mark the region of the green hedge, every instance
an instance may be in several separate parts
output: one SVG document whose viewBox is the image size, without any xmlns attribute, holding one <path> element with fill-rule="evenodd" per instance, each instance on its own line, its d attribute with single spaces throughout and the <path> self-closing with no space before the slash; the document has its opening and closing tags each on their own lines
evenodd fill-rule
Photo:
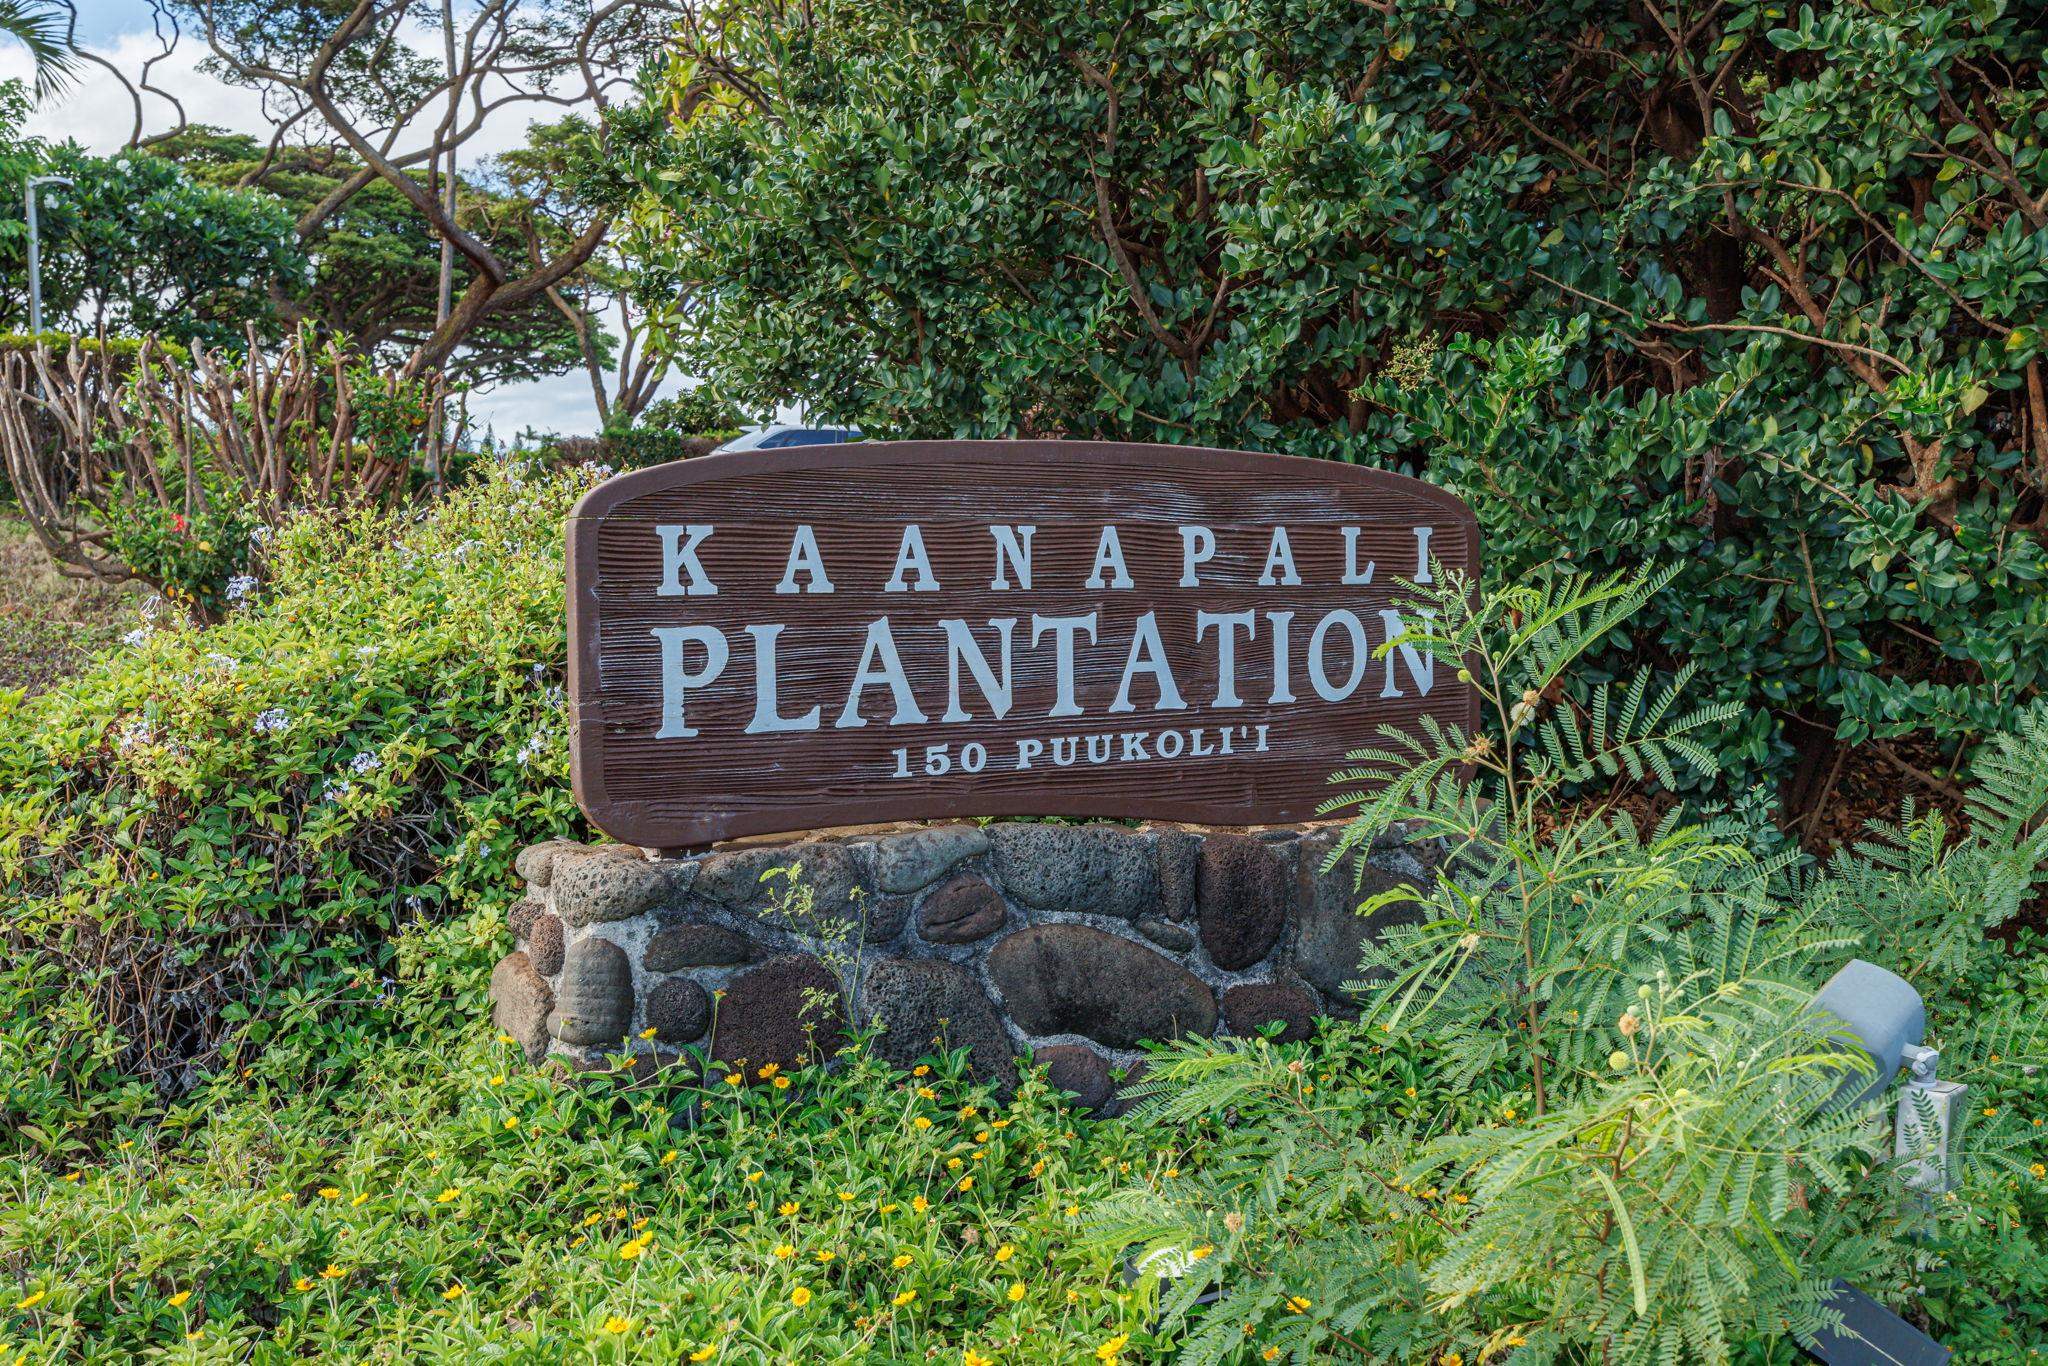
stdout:
<svg viewBox="0 0 2048 1366">
<path fill-rule="evenodd" d="M 303 517 L 272 548 L 268 583 L 240 585 L 248 605 L 214 628 L 145 629 L 63 689 L 32 699 L 0 693 L 0 942 L 0 1122 L 55 1150 L 96 1115 L 139 1112 L 217 1068 L 246 1066 L 306 1083 L 351 1067 L 356 1049 L 392 1020 L 394 978 L 413 1001 L 412 1028 L 437 1018 L 454 1028 L 476 1017 L 519 844 L 582 829 L 565 776 L 562 519 L 592 475 L 583 469 L 546 473 L 502 466 L 417 519 Z"/>
<path fill-rule="evenodd" d="M 1685 564 L 1610 665 L 1699 663 L 1711 697 L 1741 706 L 1713 741 L 1734 785 L 1779 774 L 1796 809 L 1825 791 L 1835 742 L 1914 735 L 1922 766 L 1944 768 L 2040 695 L 2048 659 L 2048 330 L 2047 9 L 1974 0 L 1873 5 L 1742 0 L 1674 9 L 1610 0 L 1520 5 L 1313 0 L 831 1 L 724 25 L 705 60 L 678 63 L 662 99 L 687 112 L 650 166 L 632 240 L 652 279 L 683 279 L 697 302 L 681 363 L 753 407 L 793 394 L 876 437 L 1053 434 L 1264 448 L 1417 470 L 1467 496 L 1484 519 L 1490 567 L 1504 579 L 1561 559 L 1588 569 Z M 697 98 L 715 72 L 737 72 L 720 98 Z"/>
</svg>

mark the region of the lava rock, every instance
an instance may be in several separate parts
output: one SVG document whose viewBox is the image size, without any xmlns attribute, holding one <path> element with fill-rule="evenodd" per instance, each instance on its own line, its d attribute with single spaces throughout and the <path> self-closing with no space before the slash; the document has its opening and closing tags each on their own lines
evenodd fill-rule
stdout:
<svg viewBox="0 0 2048 1366">
<path fill-rule="evenodd" d="M 568 946 L 554 1008 L 547 1021 L 553 1038 L 569 1045 L 619 1047 L 629 1031 L 633 1000 L 631 968 L 624 950 L 609 940 L 590 935 Z"/>
<path fill-rule="evenodd" d="M 1185 829 L 1166 827 L 1156 830 L 1156 859 L 1161 911 L 1169 918 L 1177 921 L 1186 919 L 1193 908 L 1202 840 Z"/>
<path fill-rule="evenodd" d="M 947 961 L 886 958 L 871 965 L 860 988 L 860 1011 L 863 1024 L 881 1023 L 885 1030 L 875 1045 L 879 1055 L 905 1070 L 927 1055 L 966 1047 L 969 1069 L 976 1080 L 994 1083 L 1005 1097 L 1014 1086 L 1016 1074 L 1009 1037 L 993 1002 L 975 977 L 959 965 Z"/>
<path fill-rule="evenodd" d="M 507 918 L 508 927 L 516 938 L 523 939 L 529 935 L 532 927 L 539 916 L 545 912 L 545 906 L 539 901 L 528 899 L 517 903 L 509 912 Z"/>
<path fill-rule="evenodd" d="M 931 893 L 919 908 L 919 929 L 928 942 L 950 944 L 969 943 L 983 938 L 1001 928 L 1007 916 L 1007 910 L 1000 894 L 985 879 L 973 874 L 961 874 Z"/>
<path fill-rule="evenodd" d="M 669 977 L 656 984 L 646 997 L 645 1010 L 647 1024 L 656 1030 L 656 1036 L 661 1042 L 674 1045 L 686 1044 L 701 1038 L 711 1023 L 713 1002 L 704 987 L 689 977 Z"/>
<path fill-rule="evenodd" d="M 565 944 L 563 922 L 555 915 L 543 914 L 535 919 L 526 937 L 528 954 L 536 970 L 544 976 L 554 976 L 563 966 Z"/>
<path fill-rule="evenodd" d="M 552 871 L 554 908 L 567 925 L 576 927 L 631 918 L 649 910 L 664 899 L 685 892 L 697 866 L 693 863 L 649 860 L 637 853 L 610 846 L 572 858 L 556 858 Z"/>
<path fill-rule="evenodd" d="M 1276 1021 L 1285 1025 L 1277 1040 L 1283 1043 L 1299 1042 L 1313 1036 L 1316 1015 L 1323 1013 L 1319 1001 L 1307 989 L 1283 983 L 1255 983 L 1228 987 L 1222 995 L 1222 1009 L 1226 1026 L 1231 1033 L 1244 1037 L 1256 1036 L 1264 1026 Z"/>
<path fill-rule="evenodd" d="M 1294 950 L 1294 968 L 1306 981 L 1336 1001 L 1354 1003 L 1355 998 L 1342 990 L 1344 982 L 1361 980 L 1359 965 L 1366 944 L 1396 925 L 1412 922 L 1419 910 L 1415 903 L 1396 904 L 1367 917 L 1355 913 L 1365 899 L 1412 881 L 1365 863 L 1362 881 L 1354 886 L 1354 862 L 1348 859 L 1324 873 L 1320 866 L 1338 838 L 1334 832 L 1305 837 L 1299 847 L 1298 925 Z"/>
<path fill-rule="evenodd" d="M 1214 1031 L 1218 1005 L 1211 989 L 1185 968 L 1145 946 L 1082 924 L 1030 925 L 1000 941 L 991 952 L 986 966 L 1013 1020 L 1028 1034 L 1079 1034 L 1113 1048 L 1129 1049 L 1148 1039 L 1165 1040 L 1180 1034 L 1208 1035 Z"/>
<path fill-rule="evenodd" d="M 1271 848 L 1257 840 L 1238 834 L 1210 834 L 1200 854 L 1196 900 L 1201 940 L 1212 961 L 1222 970 L 1235 971 L 1250 967 L 1266 956 L 1278 941 L 1285 926 L 1292 887 L 1286 866 Z"/>
<path fill-rule="evenodd" d="M 501 959 L 494 967 L 489 988 L 493 1025 L 521 1044 L 530 1062 L 536 1062 L 547 1053 L 549 1041 L 549 1014 L 553 1007 L 553 993 L 526 953 L 516 951 Z"/>
<path fill-rule="evenodd" d="M 1045 1067 L 1049 1084 L 1056 1089 L 1073 1095 L 1073 1105 L 1082 1110 L 1101 1111 L 1114 1095 L 1109 1063 L 1093 1050 L 1082 1045 L 1056 1044 L 1033 1049 L 1033 1061 Z"/>
<path fill-rule="evenodd" d="M 573 841 L 559 839 L 546 841 L 525 847 L 515 857 L 515 870 L 519 876 L 535 887 L 544 888 L 549 887 L 556 858 L 565 851 L 582 852 L 584 847 Z"/>
<path fill-rule="evenodd" d="M 768 926 L 814 937 L 831 937 L 842 927 L 869 944 L 893 939 L 907 921 L 910 907 L 908 900 L 872 894 L 864 850 L 825 840 L 811 840 L 787 846 L 737 850 L 705 858 L 694 889 L 698 894 L 727 907 L 746 908 Z M 792 877 L 761 878 L 772 870 L 794 866 L 799 871 Z M 798 909 L 804 895 L 810 899 L 809 909 Z"/>
<path fill-rule="evenodd" d="M 1017 900 L 1037 910 L 1067 913 L 1090 913 L 1130 920 L 1152 913 L 1160 903 L 1159 874 L 1151 837 L 1113 826 L 1064 826 L 1012 824 L 993 826 L 988 831 L 1000 880 Z"/>
<path fill-rule="evenodd" d="M 897 894 L 911 894 L 932 884 L 964 860 L 987 852 L 990 846 L 986 834 L 972 826 L 956 825 L 910 831 L 880 839 L 875 850 L 875 881 L 881 891 Z"/>
<path fill-rule="evenodd" d="M 730 966 L 755 962 L 764 955 L 760 946 L 738 932 L 722 926 L 703 924 L 677 924 L 664 927 L 654 934 L 643 954 L 642 965 L 649 972 L 666 973 L 694 967 Z"/>
<path fill-rule="evenodd" d="M 1186 928 L 1155 916 L 1142 919 L 1137 922 L 1137 929 L 1149 940 L 1172 952 L 1181 953 L 1190 950 L 1195 942 L 1195 935 Z"/>
<path fill-rule="evenodd" d="M 837 979 L 819 958 L 804 953 L 775 957 L 735 978 L 726 988 L 715 1018 L 711 1054 L 718 1062 L 755 1068 L 771 1062 L 785 1069 L 830 1058 L 845 1040 L 844 1006 Z"/>
</svg>

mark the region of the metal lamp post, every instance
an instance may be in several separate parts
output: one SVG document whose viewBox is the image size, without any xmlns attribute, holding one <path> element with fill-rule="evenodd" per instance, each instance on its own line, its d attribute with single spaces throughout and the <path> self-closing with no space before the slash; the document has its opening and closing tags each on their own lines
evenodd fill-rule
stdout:
<svg viewBox="0 0 2048 1366">
<path fill-rule="evenodd" d="M 32 176 L 25 178 L 25 194 L 27 237 L 27 265 L 29 296 L 30 335 L 39 334 L 42 329 L 38 204 L 37 189 L 44 185 L 72 186 L 73 182 L 68 176 Z"/>
</svg>

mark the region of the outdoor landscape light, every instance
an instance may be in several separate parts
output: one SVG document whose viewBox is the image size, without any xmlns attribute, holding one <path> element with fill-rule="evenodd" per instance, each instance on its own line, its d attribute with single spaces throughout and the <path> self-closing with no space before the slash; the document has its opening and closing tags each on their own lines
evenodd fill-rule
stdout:
<svg viewBox="0 0 2048 1366">
<path fill-rule="evenodd" d="M 1876 1068 L 1866 1083 L 1859 1070 L 1846 1077 L 1832 1104 L 1866 1104 L 1884 1094 L 1902 1067 L 1909 1073 L 1895 1112 L 1894 1146 L 1906 1186 L 1932 1195 L 1950 1187 L 1952 1120 L 1968 1087 L 1936 1079 L 1939 1051 L 1923 1045 L 1927 1013 L 1919 993 L 1902 978 L 1869 962 L 1853 959 L 1826 982 L 1811 1002 L 1811 1010 L 1839 1019 Z M 1842 1329 L 1824 1333 L 1802 1345 L 1810 1356 L 1831 1366 L 1942 1366 L 1951 1352 L 1873 1298 L 1844 1281 L 1837 1280 L 1827 1305 L 1842 1314 Z"/>
</svg>

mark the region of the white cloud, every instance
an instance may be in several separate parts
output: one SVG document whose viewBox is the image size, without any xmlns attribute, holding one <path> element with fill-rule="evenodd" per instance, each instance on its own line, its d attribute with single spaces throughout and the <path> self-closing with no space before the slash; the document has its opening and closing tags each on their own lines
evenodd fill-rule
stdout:
<svg viewBox="0 0 2048 1366">
<path fill-rule="evenodd" d="M 136 110 L 125 89 L 103 66 L 82 63 L 80 80 L 66 90 L 44 101 L 27 122 L 27 132 L 54 141 L 72 140 L 97 153 L 113 152 L 131 140 Z M 257 92 L 231 86 L 199 70 L 202 48 L 189 40 L 152 70 L 152 83 L 175 92 L 191 122 L 217 125 L 241 132 L 264 133 L 268 128 Z M 152 34 L 136 33 L 119 36 L 112 44 L 87 47 L 132 77 L 161 48 Z M 25 49 L 12 45 L 0 49 L 0 79 L 25 77 L 33 71 Z M 166 101 L 144 94 L 145 133 L 171 127 L 176 117 Z"/>
</svg>

